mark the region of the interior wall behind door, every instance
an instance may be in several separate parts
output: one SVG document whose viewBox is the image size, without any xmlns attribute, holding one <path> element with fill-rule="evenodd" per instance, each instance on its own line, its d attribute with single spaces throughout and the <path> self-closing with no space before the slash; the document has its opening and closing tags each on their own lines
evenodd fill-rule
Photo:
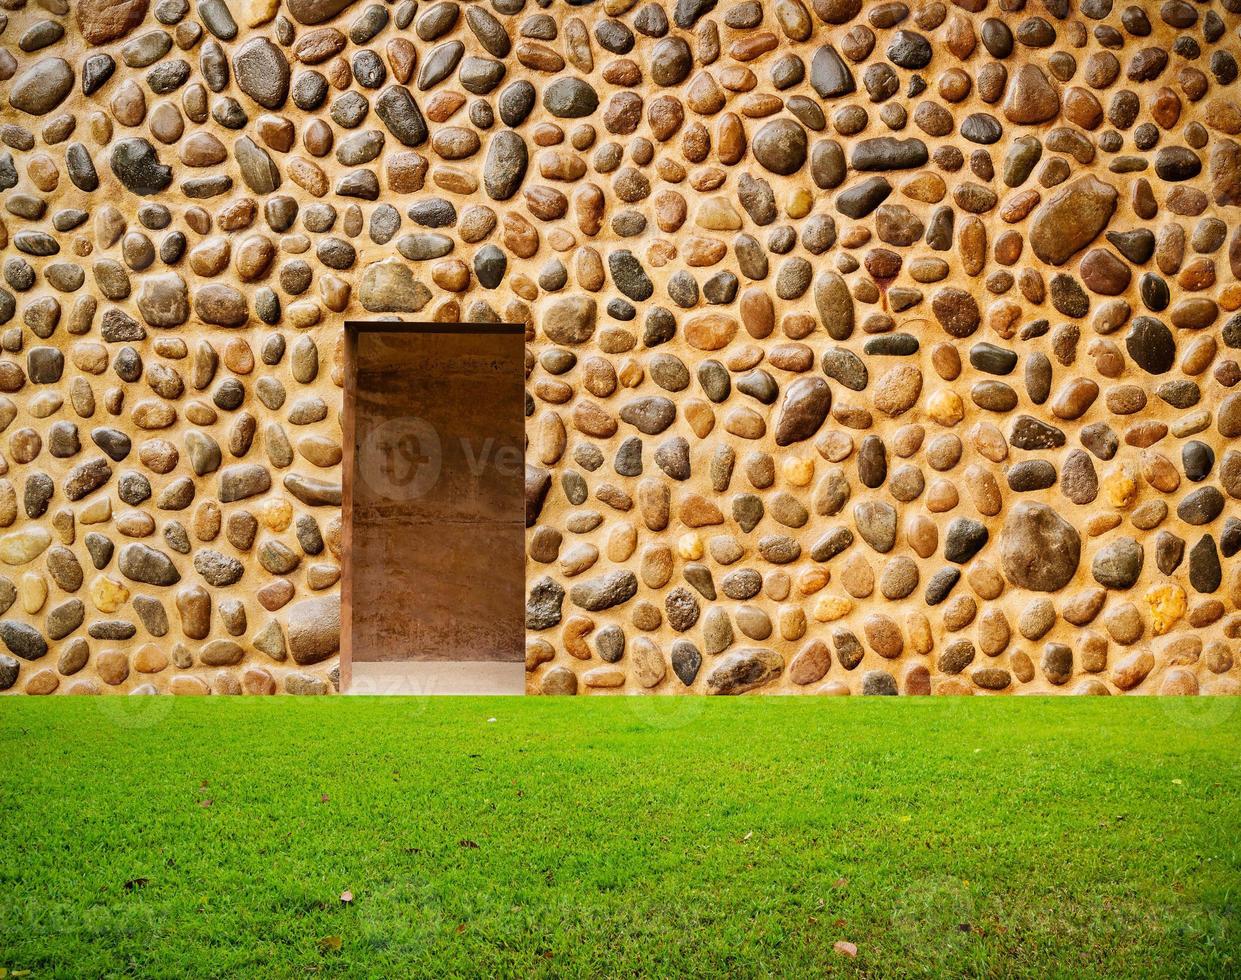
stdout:
<svg viewBox="0 0 1241 980">
<path fill-rule="evenodd" d="M 515 662 L 523 660 L 524 510 L 522 491 L 523 455 L 522 337 L 520 333 L 481 333 L 473 326 L 470 332 L 360 332 L 356 337 L 351 567 L 352 659 L 355 663 L 406 661 L 438 662 L 463 661 Z"/>
</svg>

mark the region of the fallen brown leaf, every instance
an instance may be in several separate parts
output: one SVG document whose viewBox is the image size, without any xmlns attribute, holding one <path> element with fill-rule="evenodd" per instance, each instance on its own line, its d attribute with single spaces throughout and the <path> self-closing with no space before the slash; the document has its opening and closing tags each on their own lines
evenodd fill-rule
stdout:
<svg viewBox="0 0 1241 980">
<path fill-rule="evenodd" d="M 836 953 L 851 958 L 856 958 L 858 950 L 856 945 L 850 942 L 841 940 L 835 942 L 833 948 Z"/>
</svg>

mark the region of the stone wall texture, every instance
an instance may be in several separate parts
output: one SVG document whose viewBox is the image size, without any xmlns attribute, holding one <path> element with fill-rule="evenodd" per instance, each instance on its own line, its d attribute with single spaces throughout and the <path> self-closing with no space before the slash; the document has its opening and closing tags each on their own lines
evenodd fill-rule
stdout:
<svg viewBox="0 0 1241 980">
<path fill-rule="evenodd" d="M 13 692 L 319 693 L 338 686 L 342 321 L 367 316 L 527 324 L 527 688 L 542 693 L 1237 693 L 1241 615 L 1241 313 L 1241 0 L 1000 0 L 912 1 L 536 0 L 0 0 L 0 175 L 4 280 L 0 292 L 0 687 Z"/>
</svg>

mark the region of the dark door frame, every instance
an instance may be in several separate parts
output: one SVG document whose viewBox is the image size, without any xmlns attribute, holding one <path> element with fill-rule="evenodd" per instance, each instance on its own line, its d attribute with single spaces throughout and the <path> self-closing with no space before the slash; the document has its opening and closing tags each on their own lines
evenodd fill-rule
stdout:
<svg viewBox="0 0 1241 980">
<path fill-rule="evenodd" d="M 351 686 L 353 661 L 353 585 L 352 552 L 353 518 L 353 488 L 356 438 L 355 419 L 357 352 L 359 336 L 364 333 L 479 334 L 524 334 L 525 326 L 515 323 L 444 323 L 429 321 L 371 320 L 347 320 L 344 324 L 344 373 L 342 425 L 342 545 L 340 668 L 340 691 L 347 692 Z"/>
</svg>

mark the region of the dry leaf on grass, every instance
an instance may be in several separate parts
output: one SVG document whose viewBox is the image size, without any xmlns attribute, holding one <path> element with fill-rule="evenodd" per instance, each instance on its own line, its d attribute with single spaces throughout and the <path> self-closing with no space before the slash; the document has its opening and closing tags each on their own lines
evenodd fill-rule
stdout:
<svg viewBox="0 0 1241 980">
<path fill-rule="evenodd" d="M 836 953 L 851 958 L 856 958 L 858 950 L 857 946 L 850 942 L 841 940 L 835 942 L 833 948 Z"/>
</svg>

